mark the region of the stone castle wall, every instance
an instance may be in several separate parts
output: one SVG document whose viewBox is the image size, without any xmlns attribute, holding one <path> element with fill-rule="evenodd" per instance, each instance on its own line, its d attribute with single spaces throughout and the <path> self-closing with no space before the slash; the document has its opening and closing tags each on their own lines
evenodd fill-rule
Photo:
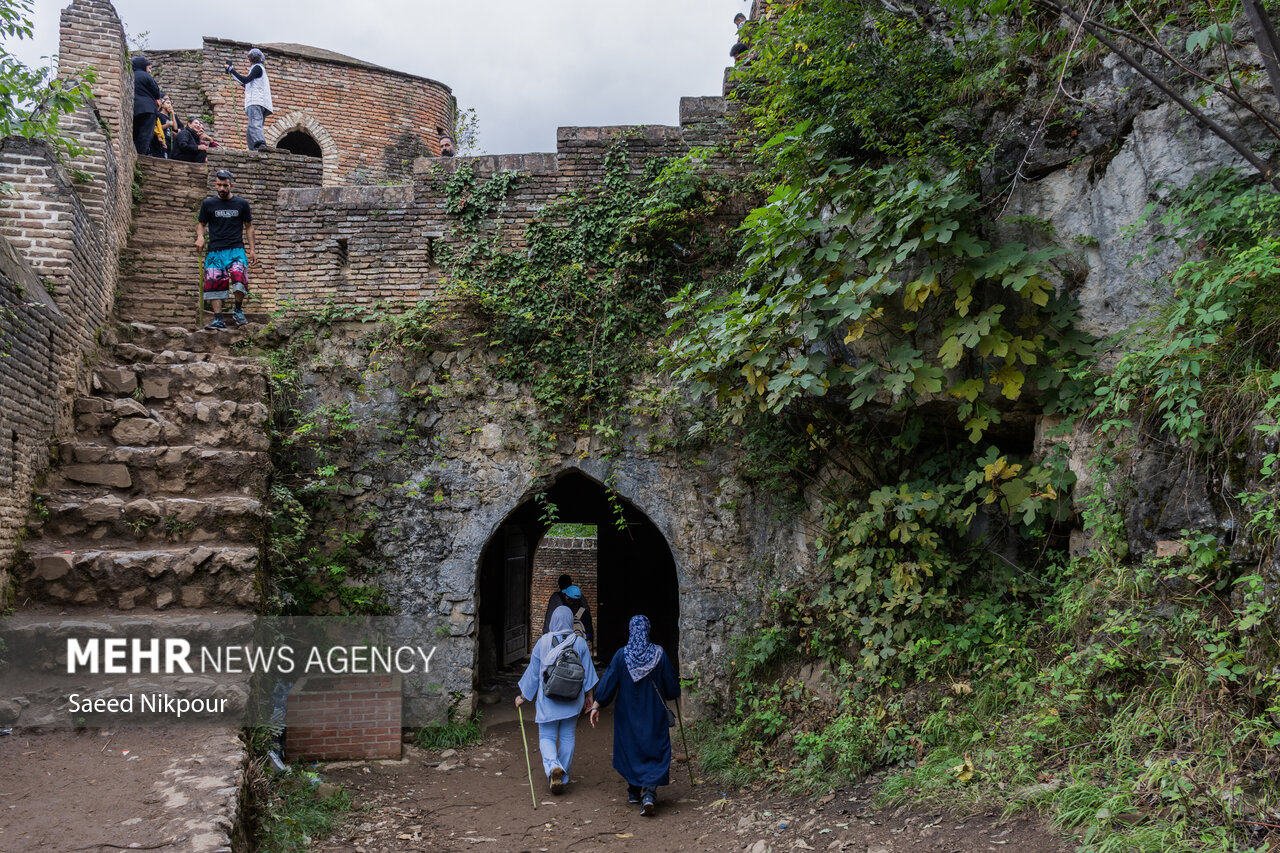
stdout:
<svg viewBox="0 0 1280 853">
<path fill-rule="evenodd" d="M 32 488 L 48 464 L 50 440 L 72 430 L 72 401 L 88 390 L 88 364 L 96 345 L 97 330 L 110 319 L 118 279 L 117 266 L 121 245 L 129 231 L 132 175 L 135 157 L 128 130 L 132 119 L 132 76 L 123 70 L 124 30 L 112 7 L 106 0 L 76 0 L 61 13 L 60 70 L 66 76 L 92 67 L 97 72 L 96 97 L 85 109 L 64 121 L 64 132 L 88 150 L 63 165 L 47 143 L 8 138 L 0 144 L 0 174 L 13 188 L 13 195 L 0 202 L 0 398 L 5 402 L 0 408 L 0 600 L 7 594 L 15 547 L 29 511 Z"/>
<path fill-rule="evenodd" d="M 439 154 L 439 135 L 452 132 L 456 105 L 449 87 L 436 81 L 380 67 L 329 52 L 298 45 L 259 45 L 264 52 L 276 112 L 265 121 L 266 141 L 272 145 L 290 131 L 303 130 L 315 139 L 322 151 L 325 185 L 369 184 L 410 179 L 415 158 Z M 148 51 L 154 74 L 184 120 L 191 114 L 207 117 L 220 144 L 236 151 L 245 149 L 245 122 L 242 87 L 223 70 L 230 61 L 241 74 L 246 73 L 248 43 L 206 37 L 200 50 Z"/>
</svg>

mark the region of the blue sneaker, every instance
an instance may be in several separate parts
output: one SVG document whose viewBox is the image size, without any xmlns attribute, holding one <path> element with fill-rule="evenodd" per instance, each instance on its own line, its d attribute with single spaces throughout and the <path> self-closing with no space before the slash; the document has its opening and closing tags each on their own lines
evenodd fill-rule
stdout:
<svg viewBox="0 0 1280 853">
<path fill-rule="evenodd" d="M 205 327 L 208 330 L 226 330 L 226 326 L 223 320 L 216 318 Z"/>
<path fill-rule="evenodd" d="M 237 308 L 232 311 L 232 316 L 237 326 L 247 325 L 248 321 L 243 311 Z"/>
</svg>

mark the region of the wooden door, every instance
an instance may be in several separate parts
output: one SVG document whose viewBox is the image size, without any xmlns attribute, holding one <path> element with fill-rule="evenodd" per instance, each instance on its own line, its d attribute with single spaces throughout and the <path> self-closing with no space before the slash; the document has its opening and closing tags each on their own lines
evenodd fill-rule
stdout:
<svg viewBox="0 0 1280 853">
<path fill-rule="evenodd" d="M 510 526 L 504 530 L 504 636 L 502 662 L 504 666 L 522 659 L 529 653 L 528 643 L 529 629 L 528 619 L 529 571 L 528 545 L 520 527 Z"/>
</svg>

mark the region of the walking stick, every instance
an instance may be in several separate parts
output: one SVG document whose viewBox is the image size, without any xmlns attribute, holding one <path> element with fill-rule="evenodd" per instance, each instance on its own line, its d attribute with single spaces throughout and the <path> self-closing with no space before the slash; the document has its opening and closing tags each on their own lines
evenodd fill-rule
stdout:
<svg viewBox="0 0 1280 853">
<path fill-rule="evenodd" d="M 685 750 L 686 760 L 688 765 L 691 787 L 696 786 L 692 770 L 692 756 L 689 750 L 687 743 L 681 710 L 681 703 L 679 697 L 677 697 L 677 718 L 679 722 L 680 733 L 683 746 Z"/>
<path fill-rule="evenodd" d="M 520 706 L 517 706 L 518 716 L 520 724 L 521 736 L 525 754 L 527 771 L 530 785 L 531 794 L 531 798 L 533 802 L 533 807 L 536 811 L 537 803 L 533 780 L 527 742 L 524 729 L 522 710 Z"/>
<path fill-rule="evenodd" d="M 196 330 L 202 329 L 204 325 L 203 319 L 204 311 L 204 300 L 203 296 L 204 288 L 204 260 L 202 252 L 197 252 L 197 259 L 199 271 L 199 282 L 197 296 L 197 312 L 196 317 L 197 321 Z"/>
</svg>

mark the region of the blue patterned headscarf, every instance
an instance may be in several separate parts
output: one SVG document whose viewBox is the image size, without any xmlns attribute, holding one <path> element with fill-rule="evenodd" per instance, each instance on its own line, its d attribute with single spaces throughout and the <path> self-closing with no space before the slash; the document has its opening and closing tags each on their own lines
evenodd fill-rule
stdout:
<svg viewBox="0 0 1280 853">
<path fill-rule="evenodd" d="M 629 639 L 624 651 L 624 657 L 627 668 L 633 682 L 637 682 L 650 673 L 659 662 L 662 652 L 661 647 L 649 641 L 651 622 L 645 615 L 637 615 L 632 617 L 629 624 Z"/>
</svg>

